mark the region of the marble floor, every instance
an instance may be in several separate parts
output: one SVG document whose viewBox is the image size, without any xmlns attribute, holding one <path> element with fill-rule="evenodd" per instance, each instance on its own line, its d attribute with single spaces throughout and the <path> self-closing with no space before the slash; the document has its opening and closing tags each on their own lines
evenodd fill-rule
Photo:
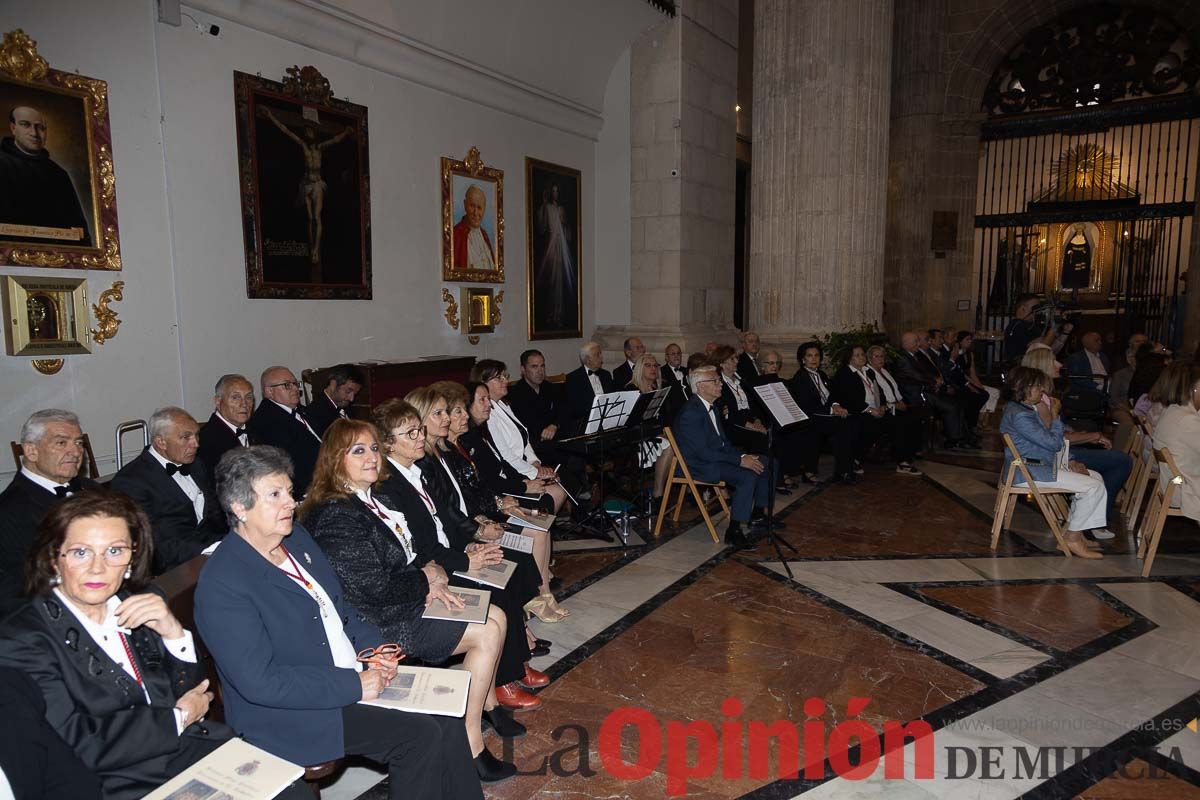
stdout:
<svg viewBox="0 0 1200 800">
<path fill-rule="evenodd" d="M 550 654 L 533 662 L 554 680 L 541 691 L 543 709 L 519 715 L 529 734 L 507 742 L 488 734 L 488 748 L 519 765 L 521 775 L 484 789 L 488 798 L 876 798 L 1078 798 L 1116 800 L 1200 797 L 1200 533 L 1191 521 L 1171 519 L 1151 579 L 1142 579 L 1130 536 L 1121 525 L 1099 562 L 1063 558 L 1036 513 L 1022 504 L 996 553 L 988 545 L 998 455 L 982 451 L 924 460 L 920 479 L 869 464 L 861 484 L 802 487 L 778 501 L 780 550 L 765 538 L 738 552 L 714 543 L 703 526 L 690 519 L 655 538 L 644 531 L 629 546 L 584 539 L 555 550 L 555 571 L 564 580 L 559 602 L 573 614 L 558 624 L 531 623 L 536 634 L 553 642 Z M 388 798 L 387 780 L 376 771 L 354 764 L 322 794 L 328 800 Z"/>
</svg>

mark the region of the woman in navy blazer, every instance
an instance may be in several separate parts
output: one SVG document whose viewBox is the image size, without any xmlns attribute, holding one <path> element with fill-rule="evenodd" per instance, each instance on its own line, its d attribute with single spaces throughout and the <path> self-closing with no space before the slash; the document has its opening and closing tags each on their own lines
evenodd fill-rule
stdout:
<svg viewBox="0 0 1200 800">
<path fill-rule="evenodd" d="M 377 660 L 361 671 L 355 652 L 383 644 L 381 634 L 346 601 L 334 571 L 307 531 L 292 522 L 296 504 L 291 495 L 291 461 L 283 451 L 272 447 L 253 447 L 226 452 L 217 469 L 217 492 L 233 528 L 203 569 L 195 594 L 195 621 L 218 666 L 228 723 L 251 743 L 295 763 L 308 766 L 351 755 L 361 755 L 389 767 L 389 798 L 482 798 L 464 728 L 458 719 L 394 712 L 357 703 L 375 698 L 394 674 L 396 662 Z"/>
<path fill-rule="evenodd" d="M 1065 443 L 1063 423 L 1060 418 L 1051 415 L 1041 402 L 1042 394 L 1050 389 L 1049 377 L 1043 372 L 1030 367 L 1016 367 L 1010 374 L 1008 383 L 1014 398 L 1006 405 L 999 430 L 1010 436 L 1033 480 L 1039 488 L 1064 488 L 1074 492 L 1064 538 L 1072 555 L 1091 559 L 1102 558 L 1101 554 L 1093 551 L 1081 531 L 1103 527 L 1106 521 L 1107 492 L 1100 476 L 1079 462 L 1071 459 L 1067 468 L 1058 467 L 1059 454 Z M 1023 475 L 1018 472 L 1014 483 L 1025 484 Z M 1016 468 L 1006 461 L 1004 469 Z"/>
</svg>

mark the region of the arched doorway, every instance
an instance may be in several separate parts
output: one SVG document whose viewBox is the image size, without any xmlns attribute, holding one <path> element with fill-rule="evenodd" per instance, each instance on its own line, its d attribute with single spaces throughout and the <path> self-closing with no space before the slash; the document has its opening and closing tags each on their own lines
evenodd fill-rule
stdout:
<svg viewBox="0 0 1200 800">
<path fill-rule="evenodd" d="M 1200 102 L 1191 91 L 1200 81 L 1200 67 L 1187 34 L 1170 19 L 1143 8 L 1096 5 L 1076 9 L 1028 33 L 994 71 L 983 100 L 988 119 L 982 127 L 975 221 L 977 273 L 976 327 L 995 330 L 1003 327 L 1017 294 L 1037 292 L 1074 308 L 1088 327 L 1119 343 L 1137 329 L 1169 342 L 1179 336 L 1179 276 L 1185 270 L 1195 204 L 1195 182 L 1200 144 Z"/>
</svg>

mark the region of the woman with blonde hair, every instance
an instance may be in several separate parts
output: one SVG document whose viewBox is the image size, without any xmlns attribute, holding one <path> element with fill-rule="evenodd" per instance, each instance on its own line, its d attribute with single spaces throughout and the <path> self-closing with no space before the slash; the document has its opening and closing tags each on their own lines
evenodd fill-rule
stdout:
<svg viewBox="0 0 1200 800">
<path fill-rule="evenodd" d="M 639 452 L 640 464 L 643 468 L 653 467 L 654 472 L 653 493 L 653 500 L 656 505 L 661 501 L 671 462 L 670 447 L 664 436 L 658 436 L 641 443 Z M 643 393 L 658 391 L 660 387 L 661 370 L 655 356 L 647 352 L 637 359 L 632 370 L 630 386 Z M 662 420 L 663 424 L 669 425 L 671 420 Z"/>
</svg>

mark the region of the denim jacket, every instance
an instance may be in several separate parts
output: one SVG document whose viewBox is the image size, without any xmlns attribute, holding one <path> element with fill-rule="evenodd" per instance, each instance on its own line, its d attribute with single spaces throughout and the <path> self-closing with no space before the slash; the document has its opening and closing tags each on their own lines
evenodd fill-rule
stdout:
<svg viewBox="0 0 1200 800">
<path fill-rule="evenodd" d="M 1056 480 L 1058 457 L 1064 442 L 1064 427 L 1061 419 L 1056 418 L 1049 429 L 1046 428 L 1035 408 L 1022 402 L 1012 401 L 1007 404 L 1000 424 L 1000 431 L 1011 437 L 1034 481 L 1048 482 Z M 1018 472 L 1013 481 L 1017 484 L 1025 484 L 1023 476 Z M 1006 459 L 1003 469 L 1012 469 L 1011 460 Z"/>
</svg>

